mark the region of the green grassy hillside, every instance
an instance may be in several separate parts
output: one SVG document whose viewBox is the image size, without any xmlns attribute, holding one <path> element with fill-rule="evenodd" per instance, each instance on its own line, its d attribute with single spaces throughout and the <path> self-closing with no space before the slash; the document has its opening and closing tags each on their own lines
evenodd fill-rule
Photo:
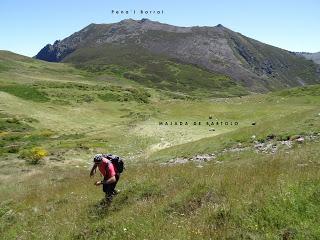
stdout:
<svg viewBox="0 0 320 240">
<path fill-rule="evenodd" d="M 271 93 L 230 98 L 195 97 L 159 88 L 147 88 L 143 85 L 109 71 L 97 73 L 60 63 L 48 63 L 5 52 L 0 52 L 0 234 L 2 239 L 224 239 L 317 239 L 320 233 L 318 216 L 320 212 L 319 195 L 320 178 L 319 180 L 320 101 L 318 85 L 310 86 Z M 101 177 L 88 178 L 93 155 L 101 152 L 112 152 L 124 157 L 127 167 L 119 183 L 120 192 L 109 207 L 99 205 L 104 193 L 92 184 Z M 196 155 L 208 155 L 214 156 L 212 161 L 194 161 Z"/>
<path fill-rule="evenodd" d="M 133 45 L 127 45 L 109 44 L 103 46 L 82 48 L 66 57 L 63 61 L 72 63 L 78 68 L 97 74 L 107 73 L 114 76 L 126 78 L 141 84 L 144 86 L 189 94 L 195 97 L 217 97 L 240 96 L 248 94 L 247 90 L 238 84 L 232 79 L 225 75 L 213 73 L 193 65 L 183 63 L 158 54 L 154 54 L 140 47 Z"/>
</svg>

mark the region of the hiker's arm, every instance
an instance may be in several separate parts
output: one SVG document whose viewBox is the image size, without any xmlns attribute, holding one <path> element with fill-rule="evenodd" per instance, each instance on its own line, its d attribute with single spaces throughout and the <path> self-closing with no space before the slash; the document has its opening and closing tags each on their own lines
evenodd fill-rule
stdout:
<svg viewBox="0 0 320 240">
<path fill-rule="evenodd" d="M 90 177 L 94 175 L 96 171 L 97 166 L 98 165 L 94 164 L 90 172 Z"/>
<path fill-rule="evenodd" d="M 102 184 L 110 184 L 116 182 L 116 177 L 114 176 L 112 177 L 109 178 L 109 179 L 96 182 L 95 185 L 98 186 Z"/>
<path fill-rule="evenodd" d="M 114 176 L 112 177 L 108 178 L 110 179 L 104 180 L 101 182 L 104 184 L 109 184 L 117 182 L 116 181 L 116 177 Z"/>
</svg>

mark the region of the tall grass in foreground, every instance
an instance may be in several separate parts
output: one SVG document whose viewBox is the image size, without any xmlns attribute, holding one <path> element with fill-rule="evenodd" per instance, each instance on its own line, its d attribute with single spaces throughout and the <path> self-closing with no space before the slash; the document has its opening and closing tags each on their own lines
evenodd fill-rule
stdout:
<svg viewBox="0 0 320 240">
<path fill-rule="evenodd" d="M 1 195 L 0 215 L 1 219 L 0 228 L 2 239 L 168 239 L 318 239 L 320 235 L 320 172 L 319 143 L 311 143 L 297 146 L 289 152 L 279 152 L 274 155 L 258 154 L 250 151 L 239 153 L 227 153 L 221 163 L 208 162 L 201 168 L 193 164 L 162 166 L 157 164 L 141 165 L 129 165 L 118 185 L 122 191 L 109 207 L 102 207 L 99 203 L 103 196 L 101 189 L 93 186 L 94 179 L 88 178 L 88 171 L 74 169 L 42 168 L 42 173 L 28 178 L 21 182 L 16 182 L 0 185 Z"/>
</svg>

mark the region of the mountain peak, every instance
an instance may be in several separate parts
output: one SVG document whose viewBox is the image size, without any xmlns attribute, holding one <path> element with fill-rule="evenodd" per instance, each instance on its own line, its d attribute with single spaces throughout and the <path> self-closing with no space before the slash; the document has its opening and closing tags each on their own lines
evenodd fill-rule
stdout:
<svg viewBox="0 0 320 240">
<path fill-rule="evenodd" d="M 131 18 L 127 19 L 124 19 L 119 22 L 119 23 L 123 23 L 123 24 L 136 22 L 137 21 Z"/>
<path fill-rule="evenodd" d="M 242 85 L 253 91 L 263 91 L 278 87 L 297 86 L 304 84 L 320 82 L 319 74 L 316 72 L 317 66 L 302 58 L 294 55 L 287 51 L 270 46 L 244 36 L 226 28 L 221 23 L 212 28 L 208 26 L 180 27 L 143 18 L 141 20 L 125 19 L 119 22 L 110 24 L 98 24 L 90 25 L 83 29 L 60 41 L 56 41 L 53 45 L 47 45 L 37 54 L 36 58 L 48 61 L 63 62 L 71 62 L 84 65 L 95 63 L 105 63 L 123 65 L 129 61 L 123 57 L 129 54 L 134 56 L 140 51 L 147 56 L 152 55 L 156 60 L 160 56 L 201 67 L 211 72 L 222 74 L 236 80 Z M 135 56 L 132 65 L 137 65 Z M 299 66 L 298 70 L 292 66 Z M 304 72 L 313 73 L 308 75 Z M 139 68 L 147 67 L 144 65 Z M 296 75 L 299 70 L 300 74 Z"/>
<path fill-rule="evenodd" d="M 137 22 L 142 23 L 149 21 L 152 21 L 147 18 L 143 18 L 139 21 Z"/>
<path fill-rule="evenodd" d="M 135 20 L 131 18 L 127 18 L 129 19 L 124 19 L 119 22 L 119 23 L 123 24 L 138 23 L 143 24 L 141 23 L 150 22 L 154 22 L 147 18 L 143 18 L 140 20 Z"/>
</svg>

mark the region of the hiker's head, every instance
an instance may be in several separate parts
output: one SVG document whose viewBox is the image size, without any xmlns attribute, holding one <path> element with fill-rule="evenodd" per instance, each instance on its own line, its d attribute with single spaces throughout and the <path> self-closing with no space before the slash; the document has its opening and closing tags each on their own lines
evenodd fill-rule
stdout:
<svg viewBox="0 0 320 240">
<path fill-rule="evenodd" d="M 101 163 L 103 158 L 102 154 L 96 154 L 93 159 L 93 162 L 97 164 Z"/>
</svg>

